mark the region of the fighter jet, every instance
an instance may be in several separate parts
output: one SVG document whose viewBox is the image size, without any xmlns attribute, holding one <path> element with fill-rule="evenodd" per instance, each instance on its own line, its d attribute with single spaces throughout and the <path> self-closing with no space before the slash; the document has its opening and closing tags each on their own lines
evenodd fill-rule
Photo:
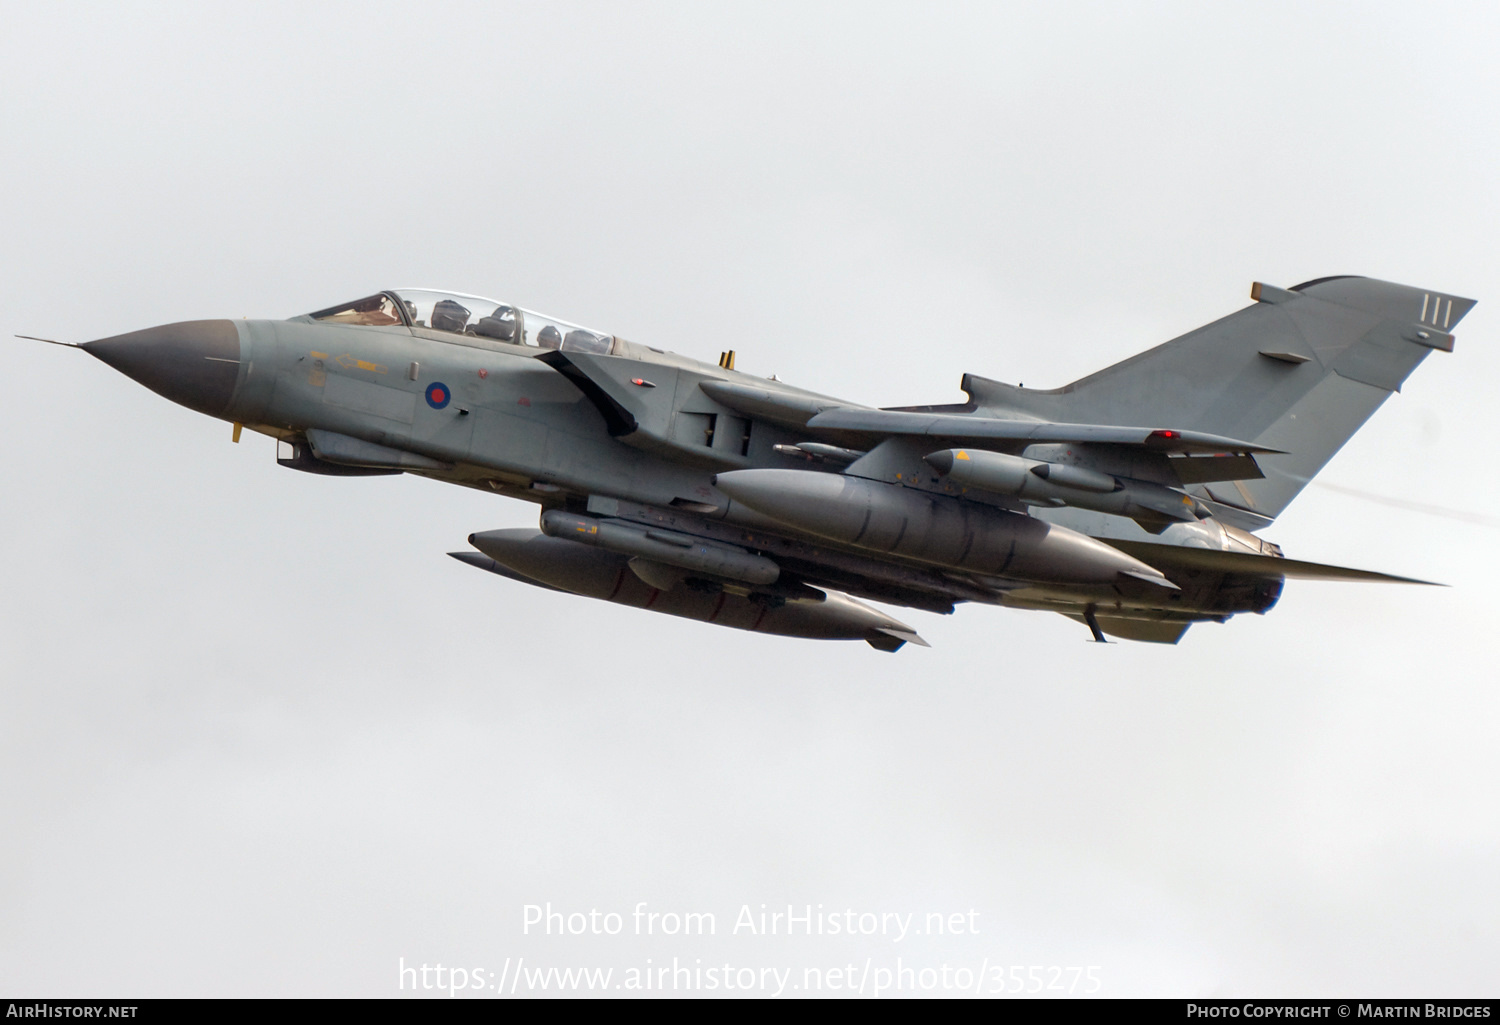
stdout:
<svg viewBox="0 0 1500 1025">
<path fill-rule="evenodd" d="M 277 462 L 293 471 L 344 476 L 409 473 L 539 505 L 539 529 L 479 530 L 453 558 L 511 581 L 733 628 L 804 638 L 863 640 L 885 652 L 923 641 L 911 627 L 859 599 L 947 614 L 963 602 L 1059 613 L 1086 625 L 1093 636 L 1175 644 L 1192 624 L 1271 610 L 1288 578 L 1413 582 L 1384 574 L 1295 561 L 1258 536 L 1432 350 L 1449 352 L 1472 299 L 1355 276 L 1333 276 L 1284 289 L 1255 283 L 1249 307 L 1057 390 L 1036 390 L 965 374 L 965 403 L 878 409 L 737 371 L 732 350 L 710 364 L 489 298 L 423 289 L 394 289 L 285 320 L 209 320 L 168 324 L 77 346 L 162 396 L 205 414 L 277 439 Z"/>
</svg>

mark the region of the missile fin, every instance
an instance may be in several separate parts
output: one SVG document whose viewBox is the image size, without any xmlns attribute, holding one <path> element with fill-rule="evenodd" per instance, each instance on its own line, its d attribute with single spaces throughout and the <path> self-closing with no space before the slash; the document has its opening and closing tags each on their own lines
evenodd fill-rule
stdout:
<svg viewBox="0 0 1500 1025">
<path fill-rule="evenodd" d="M 1173 590 L 1180 590 L 1179 586 L 1160 574 L 1127 569 L 1121 571 L 1121 575 L 1126 576 L 1157 586 Z"/>
<path fill-rule="evenodd" d="M 915 632 L 909 629 L 898 629 L 894 627 L 880 627 L 871 630 L 866 636 L 866 642 L 879 651 L 895 652 L 908 642 L 924 647 L 931 646 Z"/>
<path fill-rule="evenodd" d="M 573 593 L 525 576 L 478 552 L 448 552 L 449 556 L 468 565 L 476 567 L 506 578 L 544 589 L 569 594 Z"/>
</svg>

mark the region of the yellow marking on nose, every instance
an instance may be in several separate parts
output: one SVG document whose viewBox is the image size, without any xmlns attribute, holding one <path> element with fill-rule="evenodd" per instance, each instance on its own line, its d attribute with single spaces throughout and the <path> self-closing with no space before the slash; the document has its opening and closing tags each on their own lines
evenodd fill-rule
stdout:
<svg viewBox="0 0 1500 1025">
<path fill-rule="evenodd" d="M 966 460 L 966 461 L 970 460 L 970 457 L 965 450 L 958 450 L 956 454 L 956 459 Z"/>
<path fill-rule="evenodd" d="M 236 444 L 240 442 L 243 424 L 239 422 L 233 422 L 232 438 L 232 442 Z"/>
</svg>

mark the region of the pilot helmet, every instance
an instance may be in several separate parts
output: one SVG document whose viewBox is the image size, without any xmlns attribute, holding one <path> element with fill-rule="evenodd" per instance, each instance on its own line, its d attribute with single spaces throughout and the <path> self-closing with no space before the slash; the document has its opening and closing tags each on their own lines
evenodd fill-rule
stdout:
<svg viewBox="0 0 1500 1025">
<path fill-rule="evenodd" d="M 435 329 L 463 333 L 471 312 L 455 300 L 445 299 L 435 303 L 430 320 L 431 327 Z"/>
</svg>

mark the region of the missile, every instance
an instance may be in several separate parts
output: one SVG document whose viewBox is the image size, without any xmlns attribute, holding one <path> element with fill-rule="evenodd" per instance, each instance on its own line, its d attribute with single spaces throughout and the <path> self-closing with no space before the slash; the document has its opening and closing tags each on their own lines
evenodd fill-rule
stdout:
<svg viewBox="0 0 1500 1025">
<path fill-rule="evenodd" d="M 911 627 L 861 602 L 830 591 L 822 601 L 787 600 L 775 595 L 738 595 L 712 585 L 698 587 L 694 581 L 666 590 L 650 586 L 631 570 L 626 554 L 601 549 L 528 529 L 493 530 L 470 535 L 469 541 L 483 556 L 471 552 L 451 553 L 454 558 L 515 580 L 619 604 L 754 632 L 817 639 L 863 640 L 882 651 L 895 651 L 907 642 L 928 646 Z"/>
<path fill-rule="evenodd" d="M 820 443 L 804 442 L 796 445 L 778 444 L 772 446 L 773 450 L 779 454 L 803 459 L 810 462 L 827 462 L 839 466 L 847 466 L 864 456 L 866 452 Z"/>
<path fill-rule="evenodd" d="M 957 484 L 997 494 L 1016 497 L 1030 503 L 1073 506 L 1121 516 L 1193 522 L 1209 513 L 1190 496 L 1156 483 L 1126 479 L 1072 465 L 1034 460 L 1003 453 L 983 450 L 945 449 L 926 455 L 925 461 Z"/>
<path fill-rule="evenodd" d="M 541 515 L 541 528 L 545 534 L 695 573 L 758 585 L 771 585 L 780 576 L 780 566 L 771 559 L 749 553 L 740 548 L 670 531 L 644 527 L 617 520 L 608 520 L 550 509 Z M 659 587 L 659 574 L 656 579 L 643 578 Z"/>
<path fill-rule="evenodd" d="M 1086 584 L 1113 583 L 1123 576 L 1171 589 L 1177 589 L 1160 571 L 1125 553 L 1086 535 L 1021 514 L 887 483 L 820 471 L 781 469 L 747 469 L 719 473 L 714 482 L 721 492 L 750 510 L 804 532 L 855 547 L 937 565 L 1028 582 Z"/>
</svg>

